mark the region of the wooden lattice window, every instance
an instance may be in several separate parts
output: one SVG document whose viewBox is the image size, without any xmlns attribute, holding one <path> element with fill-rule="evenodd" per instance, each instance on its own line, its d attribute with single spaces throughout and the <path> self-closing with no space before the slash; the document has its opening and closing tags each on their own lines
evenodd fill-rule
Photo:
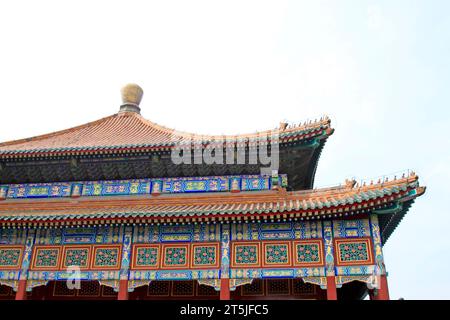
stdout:
<svg viewBox="0 0 450 320">
<path fill-rule="evenodd" d="M 172 296 L 194 296 L 194 281 L 173 281 L 172 290 Z"/>
<path fill-rule="evenodd" d="M 316 292 L 316 285 L 309 283 L 302 282 L 304 281 L 300 279 L 294 279 L 293 282 L 293 294 L 296 295 L 314 295 Z"/>
<path fill-rule="evenodd" d="M 77 290 L 73 289 L 69 289 L 66 281 L 56 281 L 54 284 L 54 290 L 53 295 L 56 296 L 62 297 L 75 296 Z"/>
<path fill-rule="evenodd" d="M 151 281 L 149 285 L 148 286 L 148 290 L 147 295 L 150 296 L 169 296 L 170 286 L 170 281 Z"/>
<path fill-rule="evenodd" d="M 117 291 L 116 293 L 113 288 L 108 286 L 104 286 L 103 284 L 102 289 L 102 296 L 107 297 L 112 297 L 117 295 Z"/>
<path fill-rule="evenodd" d="M 205 285 L 198 285 L 197 290 L 197 295 L 200 296 L 216 296 L 220 293 L 213 288 L 213 287 Z"/>
<path fill-rule="evenodd" d="M 81 281 L 81 287 L 78 293 L 79 296 L 87 297 L 92 296 L 90 297 L 94 296 L 96 297 L 100 295 L 100 284 L 96 281 Z"/>
<path fill-rule="evenodd" d="M 12 289 L 11 287 L 3 285 L 0 285 L 0 296 L 8 296 L 12 295 L 11 293 Z"/>
<path fill-rule="evenodd" d="M 247 284 L 241 287 L 241 295 L 244 296 L 263 296 L 264 294 L 264 281 L 259 279 L 254 279 L 251 284 Z"/>
<path fill-rule="evenodd" d="M 267 280 L 266 287 L 267 285 L 267 294 L 270 295 L 289 295 L 290 291 L 290 286 L 289 279 L 269 279 L 271 280 Z"/>
</svg>

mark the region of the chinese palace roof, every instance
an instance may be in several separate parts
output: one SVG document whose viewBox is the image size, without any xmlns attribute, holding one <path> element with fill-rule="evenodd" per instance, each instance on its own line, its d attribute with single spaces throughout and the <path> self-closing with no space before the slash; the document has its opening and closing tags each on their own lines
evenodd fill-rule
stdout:
<svg viewBox="0 0 450 320">
<path fill-rule="evenodd" d="M 191 134 L 170 129 L 143 118 L 140 114 L 139 104 L 142 97 L 142 89 L 136 85 L 129 85 L 122 91 L 123 103 L 118 113 L 92 122 L 68 129 L 30 138 L 0 143 L 0 183 L 26 183 L 85 180 L 130 179 L 149 177 L 205 176 L 232 174 L 258 174 L 263 164 L 191 165 L 184 165 L 174 168 L 170 160 L 170 152 L 176 146 L 188 142 L 191 149 L 224 146 L 232 142 L 237 148 L 247 148 L 272 140 L 275 132 L 278 141 L 280 158 L 280 171 L 290 175 L 290 190 L 308 189 L 313 187 L 314 176 L 320 154 L 326 140 L 333 132 L 328 117 L 302 124 L 289 126 L 282 122 L 278 128 L 257 133 L 221 136 Z"/>
<path fill-rule="evenodd" d="M 174 146 L 176 142 L 188 139 L 197 144 L 235 142 L 240 145 L 253 144 L 271 137 L 272 130 L 249 134 L 216 136 L 191 134 L 178 131 L 164 127 L 143 118 L 138 112 L 121 112 L 80 126 L 36 137 L 2 143 L 0 143 L 0 157 L 4 158 L 21 157 L 29 156 L 33 157 L 68 154 L 72 155 L 81 154 L 100 153 L 104 154 L 118 152 L 122 153 L 126 151 L 139 151 L 166 150 Z M 287 143 L 295 142 L 321 136 L 325 133 L 330 135 L 330 121 L 327 117 L 319 121 L 291 127 L 280 130 L 280 143 Z"/>
<path fill-rule="evenodd" d="M 374 184 L 358 186 L 354 181 L 347 181 L 343 186 L 303 191 L 287 191 L 281 187 L 274 190 L 253 191 L 234 193 L 228 192 L 222 193 L 176 194 L 146 195 L 103 197 L 88 197 L 47 199 L 7 199 L 0 202 L 0 223 L 7 225 L 39 225 L 47 227 L 63 225 L 82 225 L 110 223 L 173 223 L 196 222 L 244 221 L 262 220 L 266 221 L 309 220 L 329 218 L 343 218 L 373 212 L 380 216 L 380 224 L 383 241 L 386 241 L 405 214 L 415 198 L 426 192 L 424 187 L 419 186 L 417 174 L 412 173 L 411 175 L 390 181 L 380 181 Z"/>
</svg>

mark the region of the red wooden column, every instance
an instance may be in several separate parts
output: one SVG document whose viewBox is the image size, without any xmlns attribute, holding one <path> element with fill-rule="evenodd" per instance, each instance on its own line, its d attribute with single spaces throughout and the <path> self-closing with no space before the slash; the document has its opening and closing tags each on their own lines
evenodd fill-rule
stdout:
<svg viewBox="0 0 450 320">
<path fill-rule="evenodd" d="M 220 300 L 230 300 L 230 292 L 229 279 L 227 278 L 223 278 L 219 280 L 221 281 L 220 289 Z"/>
<path fill-rule="evenodd" d="M 379 276 L 379 288 L 374 290 L 374 291 L 371 296 L 370 295 L 371 300 L 390 300 L 388 286 L 387 280 L 387 276 L 385 274 Z"/>
<path fill-rule="evenodd" d="M 128 300 L 129 295 L 128 290 L 128 280 L 121 279 L 120 281 L 119 279 L 119 287 L 118 300 Z"/>
<path fill-rule="evenodd" d="M 220 278 L 220 300 L 231 300 L 230 293 L 230 274 L 229 263 L 231 258 L 229 249 L 230 245 L 231 236 L 230 229 L 230 225 L 226 224 L 223 224 L 220 226 L 221 230 L 221 244 L 220 259 L 221 263 Z"/>
<path fill-rule="evenodd" d="M 27 231 L 27 235 L 25 243 L 25 249 L 23 255 L 17 291 L 15 298 L 15 300 L 26 300 L 27 296 L 26 292 L 27 282 L 28 271 L 32 257 L 33 246 L 35 241 L 36 233 L 36 229 L 30 229 Z"/>
<path fill-rule="evenodd" d="M 325 258 L 325 263 L 326 261 L 325 267 L 327 286 L 327 300 L 337 300 L 337 293 L 335 271 L 335 266 L 334 262 L 335 258 L 334 255 L 333 232 L 332 220 L 324 220 L 323 223 L 324 252 Z"/>
<path fill-rule="evenodd" d="M 23 279 L 19 280 L 17 292 L 15 298 L 15 300 L 26 300 L 27 298 L 26 291 L 27 281 L 26 279 Z"/>
<path fill-rule="evenodd" d="M 380 300 L 388 300 L 390 299 L 389 294 L 387 278 L 386 274 L 380 276 L 380 288 L 378 292 L 379 301 Z"/>
<path fill-rule="evenodd" d="M 129 298 L 128 285 L 129 273 L 131 254 L 131 247 L 133 239 L 133 226 L 123 226 L 124 230 L 124 234 L 122 242 L 122 247 L 121 268 L 119 274 L 119 290 L 117 300 L 128 300 Z"/>
<path fill-rule="evenodd" d="M 380 231 L 379 220 L 377 214 L 370 214 L 370 224 L 373 237 L 374 248 L 374 254 L 376 265 L 376 275 L 378 278 L 379 286 L 373 293 L 373 300 L 389 300 L 389 295 L 387 279 L 386 271 L 382 249 L 382 244 Z"/>
<path fill-rule="evenodd" d="M 337 292 L 335 280 L 335 276 L 327 276 L 327 300 L 337 300 Z"/>
</svg>

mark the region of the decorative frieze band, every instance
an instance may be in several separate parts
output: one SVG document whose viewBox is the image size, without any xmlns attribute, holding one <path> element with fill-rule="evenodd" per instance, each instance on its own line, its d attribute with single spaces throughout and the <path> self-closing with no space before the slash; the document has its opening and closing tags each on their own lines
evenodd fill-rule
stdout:
<svg viewBox="0 0 450 320">
<path fill-rule="evenodd" d="M 157 178 L 148 179 L 97 181 L 44 183 L 0 185 L 0 200 L 9 199 L 32 198 L 55 198 L 64 197 L 97 196 L 132 195 L 153 194 L 178 193 L 213 192 L 229 192 L 269 190 L 276 187 L 279 183 L 282 187 L 287 187 L 287 175 L 281 174 L 277 177 L 265 175 L 219 176 L 201 177 Z"/>
</svg>

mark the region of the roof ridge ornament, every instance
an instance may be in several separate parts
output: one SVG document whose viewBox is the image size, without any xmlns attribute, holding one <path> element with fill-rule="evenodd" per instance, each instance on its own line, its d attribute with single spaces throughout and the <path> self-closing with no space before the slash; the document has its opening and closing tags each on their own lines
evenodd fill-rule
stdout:
<svg viewBox="0 0 450 320">
<path fill-rule="evenodd" d="M 121 90 L 122 102 L 119 113 L 124 112 L 134 112 L 140 114 L 140 108 L 139 106 L 142 99 L 143 93 L 143 89 L 139 85 L 132 83 L 125 85 Z"/>
<path fill-rule="evenodd" d="M 346 179 L 345 182 L 345 186 L 347 189 L 351 189 L 355 187 L 356 183 L 357 184 L 355 179 Z"/>
</svg>

